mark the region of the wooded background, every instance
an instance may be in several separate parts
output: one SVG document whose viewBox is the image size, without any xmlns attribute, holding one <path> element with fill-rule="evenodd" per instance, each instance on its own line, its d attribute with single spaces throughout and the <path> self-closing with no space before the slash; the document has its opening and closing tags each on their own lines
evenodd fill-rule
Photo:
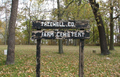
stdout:
<svg viewBox="0 0 120 77">
<path fill-rule="evenodd" d="M 80 0 L 59 0 L 61 1 L 55 0 L 31 0 L 25 1 L 19 1 L 19 5 L 18 10 L 17 20 L 15 28 L 15 44 L 24 45 L 22 44 L 27 45 L 36 44 L 36 40 L 31 39 L 31 35 L 32 30 L 31 25 L 32 27 L 32 21 L 39 20 L 49 19 L 52 20 L 58 20 L 58 17 L 59 15 L 60 17 L 59 19 L 66 20 L 90 20 L 90 39 L 85 40 L 85 44 L 90 45 L 98 45 L 100 44 L 99 40 L 99 35 L 98 26 L 95 19 L 91 6 L 90 2 L 87 0 L 82 0 L 80 3 Z M 104 24 L 106 40 L 108 45 L 112 44 L 115 45 L 120 45 L 120 0 L 109 0 L 105 2 L 101 0 L 100 0 L 97 2 L 99 5 L 99 11 L 102 17 L 103 23 Z M 8 33 L 10 14 L 11 10 L 11 5 L 12 1 L 10 0 L 3 1 L 5 0 L 1 1 L 0 10 L 0 44 L 8 44 L 7 39 L 8 41 Z M 63 44 L 66 45 L 78 45 L 78 41 L 80 40 L 70 39 L 68 39 L 62 40 Z M 40 43 L 47 45 L 56 45 L 58 44 L 58 40 L 48 40 L 42 39 L 42 42 Z M 54 6 L 49 7 L 50 4 Z M 60 5 L 58 7 L 57 3 L 58 4 Z M 58 3 L 59 1 L 61 3 Z M 43 7 L 44 5 L 44 9 Z"/>
</svg>

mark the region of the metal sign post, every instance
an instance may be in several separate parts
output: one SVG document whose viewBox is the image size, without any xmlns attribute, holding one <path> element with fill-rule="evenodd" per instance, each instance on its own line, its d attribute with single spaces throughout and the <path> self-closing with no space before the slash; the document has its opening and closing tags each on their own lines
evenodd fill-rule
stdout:
<svg viewBox="0 0 120 77">
<path fill-rule="evenodd" d="M 33 39 L 37 39 L 37 45 L 36 58 L 37 62 L 36 67 L 36 77 L 40 77 L 40 59 L 41 43 L 41 39 L 80 39 L 79 52 L 79 77 L 83 77 L 84 73 L 83 69 L 84 67 L 84 56 L 83 52 L 84 46 L 84 39 L 88 39 L 90 35 L 89 32 L 89 30 L 85 30 L 90 28 L 89 23 L 89 21 L 82 21 L 84 20 L 80 21 L 79 20 L 75 21 L 72 20 L 66 21 L 59 20 L 61 21 L 51 20 L 40 20 L 36 21 L 33 21 L 32 26 L 33 29 L 35 29 L 37 30 L 32 32 L 32 37 Z M 58 29 L 56 30 L 48 31 L 42 30 L 40 29 Z M 59 31 L 60 29 L 64 29 L 63 31 Z M 66 29 L 74 29 L 72 30 L 64 30 Z"/>
</svg>

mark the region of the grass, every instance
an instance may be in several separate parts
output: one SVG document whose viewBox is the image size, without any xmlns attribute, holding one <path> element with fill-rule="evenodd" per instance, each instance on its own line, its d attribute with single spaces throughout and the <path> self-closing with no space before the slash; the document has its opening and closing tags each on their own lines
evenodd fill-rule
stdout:
<svg viewBox="0 0 120 77">
<path fill-rule="evenodd" d="M 64 54 L 58 54 L 58 46 L 47 46 L 43 45 L 42 47 L 41 45 L 41 77 L 78 77 L 78 73 L 79 53 L 79 47 L 77 46 L 64 46 Z M 99 46 L 85 46 L 84 49 L 84 77 L 120 77 L 120 47 L 115 47 L 115 51 L 111 51 L 111 54 L 106 56 L 100 55 L 100 50 Z M 35 77 L 36 75 L 36 46 L 34 45 L 16 45 L 15 52 L 15 64 L 13 65 L 5 65 L 6 57 L 3 52 L 3 51 L 8 47 L 4 45 L 0 45 L 0 77 Z M 96 50 L 96 53 L 93 53 L 92 50 Z M 111 59 L 106 59 L 109 58 Z"/>
</svg>

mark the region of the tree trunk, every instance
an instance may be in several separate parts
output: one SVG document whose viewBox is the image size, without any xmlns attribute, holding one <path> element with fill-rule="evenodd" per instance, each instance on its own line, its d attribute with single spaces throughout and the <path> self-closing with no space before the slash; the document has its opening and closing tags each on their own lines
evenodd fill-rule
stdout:
<svg viewBox="0 0 120 77">
<path fill-rule="evenodd" d="M 62 39 L 59 39 L 59 53 L 62 54 L 63 52 L 63 48 Z M 59 0 L 57 0 L 58 12 L 58 20 L 61 20 L 60 8 L 60 4 Z"/>
<path fill-rule="evenodd" d="M 119 31 L 120 34 L 120 16 L 118 19 Z"/>
<path fill-rule="evenodd" d="M 29 25 L 28 36 L 28 45 L 30 45 L 30 34 L 31 30 L 30 32 L 30 26 L 31 18 L 30 16 Z"/>
<path fill-rule="evenodd" d="M 59 39 L 59 54 L 62 54 L 63 52 L 63 46 L 62 41 L 63 40 Z"/>
<path fill-rule="evenodd" d="M 76 41 L 76 39 L 73 39 L 73 45 L 76 46 L 77 46 Z"/>
<path fill-rule="evenodd" d="M 117 42 L 120 43 L 120 36 L 119 38 L 120 34 L 120 15 L 118 19 L 118 20 L 119 32 L 118 36 L 117 37 Z"/>
<path fill-rule="evenodd" d="M 31 29 L 30 24 L 31 26 L 30 22 L 31 24 L 31 13 L 30 15 L 31 8 L 30 10 L 31 5 L 31 1 L 30 0 L 29 10 L 29 14 L 30 20 L 29 18 L 29 23 L 28 36 L 28 43 L 30 46 L 30 37 L 31 33 L 30 35 Z"/>
<path fill-rule="evenodd" d="M 8 52 L 7 57 L 6 64 L 14 64 L 15 54 L 14 49 L 15 51 L 15 26 L 17 14 L 18 2 L 18 0 L 12 0 L 12 5 L 10 18 L 9 25 L 9 29 L 8 42 Z"/>
<path fill-rule="evenodd" d="M 95 43 L 95 38 L 94 27 L 94 23 L 93 25 L 93 43 Z"/>
<path fill-rule="evenodd" d="M 69 46 L 69 39 L 67 39 L 67 41 L 66 45 Z"/>
<path fill-rule="evenodd" d="M 110 41 L 109 50 L 114 50 L 114 45 L 113 32 L 114 25 L 113 20 L 113 7 L 111 3 L 110 5 Z"/>
<path fill-rule="evenodd" d="M 5 12 L 6 22 L 5 35 L 5 45 L 7 45 L 7 39 L 8 37 L 7 38 L 8 34 L 8 24 L 7 20 L 8 22 L 7 17 L 7 4 L 6 6 L 7 2 L 6 1 L 5 6 Z"/>
<path fill-rule="evenodd" d="M 97 1 L 95 0 L 89 0 L 94 14 L 98 27 L 99 34 L 100 40 L 101 53 L 102 55 L 106 55 L 110 54 L 109 49 L 108 51 L 107 43 L 106 39 L 104 26 L 101 15 L 100 16 L 99 8 L 99 4 L 95 2 Z"/>
<path fill-rule="evenodd" d="M 108 29 L 109 31 L 108 25 L 107 28 L 107 43 L 109 46 L 109 34 Z"/>
</svg>

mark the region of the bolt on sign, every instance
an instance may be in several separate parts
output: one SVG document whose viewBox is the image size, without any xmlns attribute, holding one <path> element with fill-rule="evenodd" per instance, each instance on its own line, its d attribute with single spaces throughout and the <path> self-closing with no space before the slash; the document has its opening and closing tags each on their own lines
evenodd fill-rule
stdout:
<svg viewBox="0 0 120 77">
<path fill-rule="evenodd" d="M 33 21 L 32 23 L 32 27 L 34 31 L 32 31 L 32 37 L 33 39 L 37 39 L 37 45 L 36 58 L 37 62 L 36 67 L 36 77 L 40 77 L 40 53 L 41 49 L 40 51 L 41 45 L 41 39 L 80 39 L 79 48 L 79 77 L 83 77 L 84 73 L 83 68 L 84 64 L 83 57 L 84 41 L 84 39 L 88 39 L 90 36 L 89 32 L 90 24 L 89 26 L 89 21 L 85 20 L 70 20 L 66 21 L 60 20 L 56 21 L 58 20 L 36 20 L 38 21 Z"/>
</svg>

